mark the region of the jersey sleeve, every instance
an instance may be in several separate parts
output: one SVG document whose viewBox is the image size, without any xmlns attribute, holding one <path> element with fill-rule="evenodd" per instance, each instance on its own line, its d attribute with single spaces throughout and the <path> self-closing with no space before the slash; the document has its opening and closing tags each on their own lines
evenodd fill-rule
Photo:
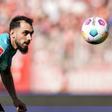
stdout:
<svg viewBox="0 0 112 112">
<path fill-rule="evenodd" d="M 7 41 L 8 35 L 9 34 L 5 33 L 1 35 L 0 36 L 0 57 L 3 55 L 6 50 L 8 45 L 7 46 Z"/>
</svg>

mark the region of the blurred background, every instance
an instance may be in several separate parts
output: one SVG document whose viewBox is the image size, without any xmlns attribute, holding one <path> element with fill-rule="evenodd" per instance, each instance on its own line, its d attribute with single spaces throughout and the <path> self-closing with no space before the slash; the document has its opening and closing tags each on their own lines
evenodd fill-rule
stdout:
<svg viewBox="0 0 112 112">
<path fill-rule="evenodd" d="M 57 98 L 58 95 L 60 101 L 60 94 L 62 102 L 63 98 L 70 103 L 73 100 L 73 104 L 76 104 L 79 99 L 74 101 L 72 98 L 71 99 L 67 96 L 72 96 L 78 98 L 82 96 L 83 98 L 79 104 L 81 103 L 85 104 L 83 100 L 85 97 L 85 102 L 89 97 L 96 105 L 96 101 L 99 97 L 100 99 L 104 98 L 103 101 L 107 105 L 109 100 L 112 104 L 111 94 L 112 96 L 112 40 L 111 36 L 112 16 L 112 0 L 20 0 L 0 0 L 0 33 L 8 31 L 9 24 L 11 19 L 16 15 L 25 15 L 30 17 L 34 19 L 34 31 L 33 39 L 30 45 L 29 52 L 27 55 L 23 55 L 19 52 L 14 56 L 12 66 L 12 70 L 15 84 L 18 94 L 22 94 L 24 101 L 28 101 L 24 99 L 27 96 L 34 103 L 35 98 L 38 99 L 37 103 L 43 101 L 38 98 L 44 98 L 43 100 L 44 104 L 48 104 L 48 101 Z M 109 35 L 106 41 L 98 45 L 93 45 L 89 44 L 82 39 L 81 34 L 81 26 L 83 21 L 87 18 L 92 16 L 99 16 L 104 18 L 108 23 L 110 27 L 109 31 Z M 1 81 L 0 84 L 0 91 L 1 95 L 4 95 L 6 90 L 4 88 Z M 50 99 L 45 100 L 46 95 L 51 96 Z M 108 96 L 107 102 L 105 102 L 105 98 L 100 96 Z M 9 102 L 3 99 L 5 103 Z M 103 100 L 99 100 L 100 104 Z M 36 97 L 33 99 L 33 94 Z M 94 101 L 94 97 L 97 99 Z M 55 102 L 54 100 L 50 102 Z M 93 95 L 93 99 L 91 99 Z M 64 94 L 66 97 L 65 99 Z"/>
</svg>

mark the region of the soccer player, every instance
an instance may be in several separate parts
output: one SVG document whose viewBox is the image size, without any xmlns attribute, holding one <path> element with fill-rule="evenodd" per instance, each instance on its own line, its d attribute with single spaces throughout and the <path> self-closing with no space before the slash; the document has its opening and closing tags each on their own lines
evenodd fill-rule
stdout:
<svg viewBox="0 0 112 112">
<path fill-rule="evenodd" d="M 14 85 L 11 69 L 11 66 L 12 58 L 16 53 L 17 50 L 24 54 L 28 52 L 28 44 L 29 46 L 31 39 L 32 41 L 32 35 L 34 31 L 32 25 L 33 21 L 32 19 L 25 16 L 15 16 L 11 21 L 9 27 L 9 33 L 2 33 L 0 36 L 0 72 L 2 81 L 4 85 L 12 99 L 13 103 L 15 106 L 17 110 L 17 112 L 26 112 L 27 110 L 26 106 L 25 105 L 22 101 L 18 99 Z M 0 112 L 4 112 L 4 111 L 1 105 L 0 106 Z"/>
</svg>

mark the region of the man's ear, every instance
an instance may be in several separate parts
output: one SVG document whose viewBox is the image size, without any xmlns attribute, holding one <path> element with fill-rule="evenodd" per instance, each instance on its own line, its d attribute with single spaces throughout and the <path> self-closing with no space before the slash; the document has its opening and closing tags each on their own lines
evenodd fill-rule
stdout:
<svg viewBox="0 0 112 112">
<path fill-rule="evenodd" d="M 10 37 L 15 38 L 14 30 L 11 30 L 10 33 Z"/>
<path fill-rule="evenodd" d="M 14 32 L 12 29 L 10 32 L 10 34 L 11 36 Z"/>
</svg>

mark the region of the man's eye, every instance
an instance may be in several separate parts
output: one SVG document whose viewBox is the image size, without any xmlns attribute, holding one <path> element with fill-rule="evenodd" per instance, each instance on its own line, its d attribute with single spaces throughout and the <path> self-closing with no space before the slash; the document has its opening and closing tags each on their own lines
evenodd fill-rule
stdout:
<svg viewBox="0 0 112 112">
<path fill-rule="evenodd" d="M 24 33 L 25 37 L 29 32 L 25 31 Z"/>
</svg>

